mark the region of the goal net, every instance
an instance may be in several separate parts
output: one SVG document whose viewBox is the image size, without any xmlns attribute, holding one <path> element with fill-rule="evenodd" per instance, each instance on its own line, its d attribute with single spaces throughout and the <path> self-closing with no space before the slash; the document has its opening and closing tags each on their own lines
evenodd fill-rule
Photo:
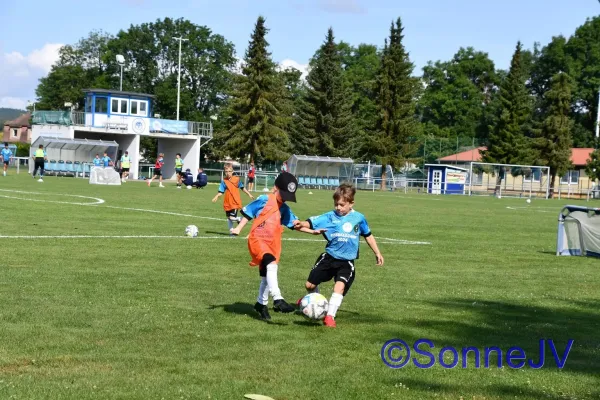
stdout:
<svg viewBox="0 0 600 400">
<path fill-rule="evenodd" d="M 90 184 L 109 185 L 121 185 L 121 179 L 119 173 L 115 170 L 113 168 L 93 167 L 90 172 L 90 176 L 89 181 Z"/>
<path fill-rule="evenodd" d="M 488 163 L 476 162 L 470 162 L 469 175 L 467 181 L 467 194 L 472 195 L 495 196 L 499 198 L 504 197 L 537 197 L 548 198 L 550 187 L 550 167 L 544 166 Z"/>
<path fill-rule="evenodd" d="M 583 207 L 579 206 L 567 205 L 561 211 L 559 218 L 557 244 L 557 256 L 561 255 L 566 256 L 589 256 L 600 257 L 600 209 Z"/>
</svg>

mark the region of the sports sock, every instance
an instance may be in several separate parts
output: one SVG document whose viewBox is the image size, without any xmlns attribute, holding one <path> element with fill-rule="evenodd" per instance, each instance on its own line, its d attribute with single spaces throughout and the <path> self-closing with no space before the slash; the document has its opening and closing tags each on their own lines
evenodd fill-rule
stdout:
<svg viewBox="0 0 600 400">
<path fill-rule="evenodd" d="M 257 302 L 263 305 L 267 305 L 268 303 L 268 296 L 269 294 L 267 280 L 264 276 L 263 278 L 262 276 L 258 294 L 257 301 Z"/>
<path fill-rule="evenodd" d="M 233 227 L 233 221 L 231 221 L 228 217 L 227 221 L 229 229 L 230 231 Z"/>
<path fill-rule="evenodd" d="M 327 315 L 335 318 L 337 312 L 339 307 L 340 307 L 344 296 L 341 294 L 335 293 L 332 293 L 329 303 Z"/>
<path fill-rule="evenodd" d="M 271 296 L 272 296 L 274 301 L 278 300 L 283 299 L 278 284 L 277 274 L 278 266 L 276 263 L 270 263 L 267 267 L 267 271 L 266 278 Z"/>
</svg>

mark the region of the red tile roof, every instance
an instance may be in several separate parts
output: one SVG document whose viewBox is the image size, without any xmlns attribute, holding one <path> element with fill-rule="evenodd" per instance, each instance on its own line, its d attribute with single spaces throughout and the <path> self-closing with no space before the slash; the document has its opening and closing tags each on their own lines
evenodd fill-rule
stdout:
<svg viewBox="0 0 600 400">
<path fill-rule="evenodd" d="M 29 121 L 31 117 L 31 115 L 28 111 L 27 113 L 23 114 L 15 119 L 10 121 L 6 121 L 4 124 L 14 128 L 21 127 L 31 127 Z"/>
<path fill-rule="evenodd" d="M 443 157 L 438 159 L 440 162 L 444 162 L 446 163 L 450 162 L 459 163 L 472 162 L 470 161 L 480 162 L 481 160 L 480 150 L 486 150 L 486 147 L 478 147 L 478 148 Z M 576 166 L 585 166 L 591 152 L 595 150 L 592 148 L 572 148 L 571 161 Z"/>
</svg>

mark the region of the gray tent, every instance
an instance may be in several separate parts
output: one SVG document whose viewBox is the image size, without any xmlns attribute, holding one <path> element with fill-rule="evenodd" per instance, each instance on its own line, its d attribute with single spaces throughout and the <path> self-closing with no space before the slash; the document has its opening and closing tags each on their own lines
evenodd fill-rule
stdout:
<svg viewBox="0 0 600 400">
<path fill-rule="evenodd" d="M 557 255 L 570 256 L 587 256 L 600 257 L 600 208 L 590 208 L 571 205 L 566 205 L 561 211 L 559 218 L 557 244 Z"/>
</svg>

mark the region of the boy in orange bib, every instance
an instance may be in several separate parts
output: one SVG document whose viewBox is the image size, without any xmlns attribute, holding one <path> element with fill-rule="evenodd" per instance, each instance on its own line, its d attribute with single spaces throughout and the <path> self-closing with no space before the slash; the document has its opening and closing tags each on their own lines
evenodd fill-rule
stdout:
<svg viewBox="0 0 600 400">
<path fill-rule="evenodd" d="M 242 203 L 240 193 L 240 189 L 250 197 L 250 199 L 254 199 L 253 195 L 246 190 L 242 182 L 238 176 L 233 176 L 233 165 L 230 163 L 226 163 L 224 169 L 225 175 L 220 185 L 217 195 L 212 200 L 213 203 L 217 201 L 223 194 L 224 196 L 223 206 L 226 216 L 229 229 L 232 230 L 234 221 L 240 223 L 240 219 L 238 216 L 238 210 L 242 208 Z"/>
<path fill-rule="evenodd" d="M 277 271 L 281 253 L 281 239 L 283 231 L 283 226 L 312 234 L 322 234 L 325 230 L 314 230 L 300 225 L 298 219 L 285 202 L 289 201 L 296 202 L 297 179 L 291 174 L 283 171 L 277 178 L 271 194 L 259 196 L 256 200 L 244 207 L 241 212 L 243 217 L 238 226 L 230 231 L 233 235 L 238 235 L 249 220 L 254 219 L 248 238 L 248 248 L 252 259 L 250 263 L 251 266 L 259 266 L 259 274 L 261 278 L 257 301 L 254 307 L 262 319 L 268 320 L 271 318 L 268 311 L 268 298 L 270 293 L 274 301 L 274 311 L 285 313 L 294 312 L 295 308 L 284 300 L 278 285 Z"/>
</svg>

